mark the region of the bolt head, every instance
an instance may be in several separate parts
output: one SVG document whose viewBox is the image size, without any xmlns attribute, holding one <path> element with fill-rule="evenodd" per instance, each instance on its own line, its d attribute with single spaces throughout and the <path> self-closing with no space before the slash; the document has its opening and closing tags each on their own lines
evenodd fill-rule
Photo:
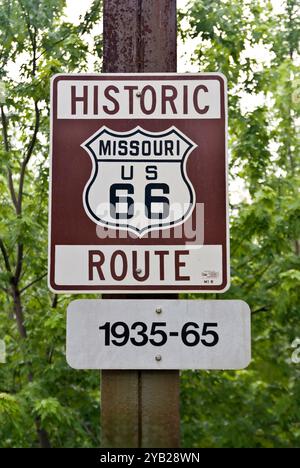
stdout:
<svg viewBox="0 0 300 468">
<path fill-rule="evenodd" d="M 141 92 L 137 92 L 136 95 L 137 97 L 141 97 Z"/>
<path fill-rule="evenodd" d="M 142 269 L 141 268 L 137 268 L 136 271 L 137 274 L 141 274 L 142 273 Z"/>
<path fill-rule="evenodd" d="M 155 358 L 156 361 L 158 362 L 162 360 L 162 356 L 160 355 L 156 355 Z"/>
<path fill-rule="evenodd" d="M 156 312 L 157 314 L 161 314 L 162 313 L 162 309 L 163 308 L 160 307 L 156 308 Z"/>
</svg>

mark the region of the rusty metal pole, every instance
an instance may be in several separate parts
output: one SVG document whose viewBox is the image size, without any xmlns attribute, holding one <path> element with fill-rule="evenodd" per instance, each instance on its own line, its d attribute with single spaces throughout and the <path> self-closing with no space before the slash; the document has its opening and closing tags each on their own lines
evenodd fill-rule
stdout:
<svg viewBox="0 0 300 468">
<path fill-rule="evenodd" d="M 143 447 L 148 448 L 176 448 L 180 445 L 179 392 L 179 371 L 102 371 L 101 380 L 101 446 L 107 448 Z M 177 65 L 176 42 L 176 0 L 104 0 L 104 54 L 103 71 L 108 73 L 176 72 Z M 113 298 L 151 299 L 159 296 L 143 295 L 120 295 Z M 176 295 L 165 295 L 160 297 L 177 299 Z M 112 296 L 104 295 L 107 299 Z"/>
</svg>

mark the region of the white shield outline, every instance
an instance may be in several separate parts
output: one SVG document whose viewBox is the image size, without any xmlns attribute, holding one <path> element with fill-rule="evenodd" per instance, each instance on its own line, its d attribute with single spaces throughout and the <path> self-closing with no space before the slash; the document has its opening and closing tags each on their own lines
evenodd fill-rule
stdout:
<svg viewBox="0 0 300 468">
<path fill-rule="evenodd" d="M 80 145 L 90 156 L 93 164 L 91 175 L 85 186 L 83 193 L 83 203 L 85 211 L 88 216 L 94 223 L 103 227 L 118 230 L 130 231 L 140 238 L 141 238 L 147 233 L 152 231 L 170 229 L 180 225 L 187 221 L 191 215 L 196 205 L 196 197 L 194 187 L 187 174 L 186 168 L 187 160 L 192 151 L 198 146 L 188 137 L 174 126 L 172 126 L 165 130 L 160 132 L 153 132 L 146 130 L 139 126 L 129 131 L 122 132 L 113 130 L 105 126 L 103 126 Z M 103 220 L 96 215 L 89 205 L 89 191 L 97 177 L 98 173 L 99 160 L 90 145 L 104 133 L 108 134 L 114 137 L 121 137 L 119 138 L 129 137 L 139 133 L 145 136 L 156 137 L 163 137 L 168 135 L 174 133 L 188 145 L 186 150 L 181 159 L 180 166 L 183 180 L 188 189 L 190 196 L 189 208 L 181 218 L 172 222 L 152 224 L 141 229 L 132 225 L 118 222 L 114 223 Z"/>
</svg>

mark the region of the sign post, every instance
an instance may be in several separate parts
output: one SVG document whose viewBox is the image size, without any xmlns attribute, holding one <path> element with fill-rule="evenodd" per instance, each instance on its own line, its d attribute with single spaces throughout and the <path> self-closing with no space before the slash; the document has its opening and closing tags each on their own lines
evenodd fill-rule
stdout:
<svg viewBox="0 0 300 468">
<path fill-rule="evenodd" d="M 179 382 L 179 371 L 148 371 L 136 370 L 122 371 L 106 370 L 102 372 L 101 381 L 102 447 L 180 447 Z M 107 73 L 126 72 L 175 72 L 177 68 L 177 42 L 176 0 L 151 0 L 144 2 L 137 0 L 128 0 L 121 2 L 117 0 L 104 0 L 104 62 L 103 71 Z M 164 297 L 176 299 L 176 296 L 169 295 Z M 152 295 L 144 296 L 150 299 Z"/>
</svg>

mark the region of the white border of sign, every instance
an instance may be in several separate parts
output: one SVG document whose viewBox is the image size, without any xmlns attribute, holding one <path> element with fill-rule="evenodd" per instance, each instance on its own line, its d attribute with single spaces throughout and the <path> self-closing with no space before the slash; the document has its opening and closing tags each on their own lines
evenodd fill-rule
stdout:
<svg viewBox="0 0 300 468">
<path fill-rule="evenodd" d="M 99 73 L 59 73 L 52 76 L 50 83 L 50 142 L 49 147 L 50 153 L 49 164 L 50 162 L 49 172 L 48 225 L 48 287 L 50 291 L 56 294 L 118 294 L 122 293 L 131 294 L 143 294 L 147 293 L 154 294 L 168 294 L 189 293 L 210 294 L 215 293 L 219 294 L 228 291 L 231 285 L 230 268 L 230 243 L 229 220 L 229 204 L 228 181 L 228 104 L 227 79 L 225 75 L 219 72 L 187 73 L 180 73 L 173 72 L 169 73 L 100 73 L 105 76 L 119 77 L 134 76 L 138 75 L 143 76 L 182 76 L 186 77 L 193 76 L 217 76 L 224 80 L 224 101 L 225 123 L 225 174 L 226 196 L 226 229 L 227 243 L 226 247 L 227 251 L 227 285 L 221 290 L 188 290 L 180 289 L 176 290 L 166 289 L 155 290 L 149 289 L 128 289 L 117 290 L 101 289 L 100 285 L 98 290 L 73 290 L 53 289 L 50 283 L 51 244 L 51 224 L 52 202 L 52 183 L 53 131 L 53 83 L 56 78 L 69 75 L 73 77 L 77 76 L 83 79 L 92 76 L 99 76 Z"/>
</svg>

